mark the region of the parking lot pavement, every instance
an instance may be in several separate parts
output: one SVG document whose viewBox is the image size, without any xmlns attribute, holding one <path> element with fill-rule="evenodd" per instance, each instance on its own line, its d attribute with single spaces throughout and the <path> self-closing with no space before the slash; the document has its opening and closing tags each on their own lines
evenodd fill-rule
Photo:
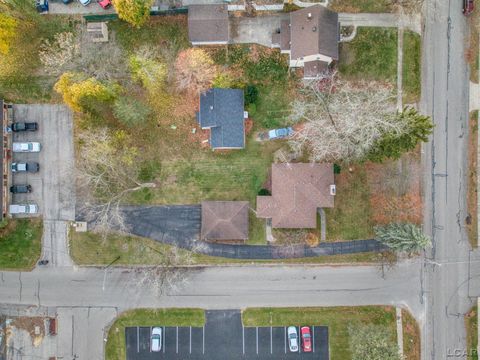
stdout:
<svg viewBox="0 0 480 360">
<path fill-rule="evenodd" d="M 43 105 L 13 105 L 14 122 L 38 122 L 38 131 L 13 133 L 13 141 L 20 142 L 32 141 L 41 143 L 41 153 L 13 153 L 13 162 L 35 161 L 41 165 L 38 173 L 16 173 L 12 175 L 12 184 L 31 184 L 33 193 L 28 194 L 16 194 L 12 197 L 14 202 L 32 202 L 37 204 L 44 219 L 43 258 L 49 260 L 51 266 L 71 266 L 72 263 L 68 254 L 67 237 L 68 222 L 75 220 L 75 186 L 73 132 L 73 119 L 72 114 L 65 106 L 57 105 L 41 104 Z"/>
<path fill-rule="evenodd" d="M 160 352 L 150 352 L 150 341 L 151 327 L 128 327 L 125 331 L 127 360 L 141 360 L 160 359 L 183 360 L 196 359 L 225 360 L 256 359 L 263 360 L 296 359 L 314 359 L 329 360 L 328 337 L 328 328 L 319 326 L 311 327 L 312 332 L 313 348 L 311 353 L 302 353 L 301 349 L 296 353 L 291 353 L 288 348 L 286 327 L 243 327 L 241 321 L 241 312 L 236 310 L 228 310 L 224 311 L 206 311 L 206 323 L 203 328 L 185 327 L 162 327 L 161 323 L 157 325 L 163 329 L 162 348 Z"/>
</svg>

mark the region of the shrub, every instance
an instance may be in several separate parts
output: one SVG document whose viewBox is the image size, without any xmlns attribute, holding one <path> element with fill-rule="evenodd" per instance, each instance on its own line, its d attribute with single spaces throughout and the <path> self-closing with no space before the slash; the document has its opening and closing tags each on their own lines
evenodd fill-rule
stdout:
<svg viewBox="0 0 480 360">
<path fill-rule="evenodd" d="M 134 26 L 139 27 L 143 25 L 148 19 L 150 15 L 150 9 L 154 2 L 154 0 L 112 0 L 113 4 L 117 12 L 120 19 L 124 20 Z"/>
<path fill-rule="evenodd" d="M 124 125 L 130 127 L 136 126 L 146 121 L 151 113 L 151 109 L 146 105 L 136 99 L 129 97 L 120 97 L 114 102 L 113 109 L 114 116 Z"/>
<path fill-rule="evenodd" d="M 334 167 L 334 174 L 340 174 L 341 172 L 341 166 L 335 163 L 333 167 Z"/>
<path fill-rule="evenodd" d="M 254 85 L 248 85 L 245 90 L 245 105 L 254 104 L 256 104 L 258 99 L 258 90 L 256 86 Z"/>
<path fill-rule="evenodd" d="M 267 189 L 263 188 L 259 190 L 258 195 L 261 196 L 270 196 L 271 194 L 271 192 Z"/>
</svg>

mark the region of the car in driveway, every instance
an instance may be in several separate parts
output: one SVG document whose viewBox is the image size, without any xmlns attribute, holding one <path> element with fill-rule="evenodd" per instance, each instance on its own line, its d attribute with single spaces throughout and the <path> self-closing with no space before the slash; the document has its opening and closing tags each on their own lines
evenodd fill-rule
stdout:
<svg viewBox="0 0 480 360">
<path fill-rule="evenodd" d="M 467 16 L 474 12 L 474 0 L 463 0 L 463 14 Z"/>
<path fill-rule="evenodd" d="M 310 327 L 308 326 L 304 326 L 300 328 L 302 352 L 311 352 L 312 350 L 312 341 Z"/>
<path fill-rule="evenodd" d="M 91 0 L 77 0 L 84 6 L 86 6 L 90 4 L 91 2 Z"/>
<path fill-rule="evenodd" d="M 111 0 L 100 0 L 102 1 L 98 1 L 98 3 L 103 9 L 107 9 L 111 7 L 112 3 L 111 4 Z"/>
<path fill-rule="evenodd" d="M 11 164 L 11 168 L 12 172 L 30 172 L 34 173 L 39 171 L 39 164 L 36 162 L 31 162 L 23 163 L 25 162 L 20 162 L 18 163 L 13 163 Z"/>
<path fill-rule="evenodd" d="M 293 131 L 292 127 L 287 127 L 285 128 L 275 129 L 268 131 L 268 139 L 271 140 L 289 137 L 290 136 L 292 135 L 294 131 Z"/>
<path fill-rule="evenodd" d="M 288 344 L 290 352 L 298 352 L 298 337 L 297 330 L 295 326 L 289 326 L 287 330 Z"/>
<path fill-rule="evenodd" d="M 12 124 L 11 128 L 13 132 L 31 131 L 35 131 L 38 130 L 38 124 L 35 122 L 17 122 Z"/>
<path fill-rule="evenodd" d="M 31 185 L 12 185 L 10 188 L 10 192 L 13 193 L 29 193 L 33 190 L 32 189 Z"/>
<path fill-rule="evenodd" d="M 49 7 L 48 0 L 35 0 L 35 5 L 37 12 L 42 13 L 48 13 L 49 9 Z"/>
<path fill-rule="evenodd" d="M 9 207 L 9 213 L 12 214 L 36 214 L 38 211 L 38 206 L 34 204 L 11 204 Z"/>
<path fill-rule="evenodd" d="M 40 143 L 36 142 L 15 142 L 12 144 L 13 152 L 40 152 L 41 147 Z"/>
<path fill-rule="evenodd" d="M 151 335 L 150 348 L 152 352 L 158 352 L 161 350 L 162 342 L 162 328 L 158 327 L 153 327 L 151 333 Z"/>
</svg>

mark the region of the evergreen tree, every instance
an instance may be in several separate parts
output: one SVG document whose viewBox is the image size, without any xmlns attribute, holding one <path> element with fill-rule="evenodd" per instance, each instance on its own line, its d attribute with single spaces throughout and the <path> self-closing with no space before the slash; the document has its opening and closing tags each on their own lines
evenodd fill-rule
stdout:
<svg viewBox="0 0 480 360">
<path fill-rule="evenodd" d="M 420 251 L 431 245 L 431 239 L 425 235 L 420 227 L 414 224 L 406 223 L 393 223 L 385 226 L 377 226 L 374 228 L 377 240 L 395 251 L 416 252 Z"/>
<path fill-rule="evenodd" d="M 429 117 L 419 114 L 414 108 L 406 107 L 403 112 L 398 113 L 396 116 L 398 121 L 404 123 L 404 131 L 400 133 L 387 133 L 377 140 L 370 151 L 367 157 L 370 160 L 376 162 L 381 162 L 386 158 L 398 159 L 404 153 L 413 150 L 419 142 L 428 142 L 428 136 L 432 133 L 433 127 L 433 123 Z"/>
</svg>

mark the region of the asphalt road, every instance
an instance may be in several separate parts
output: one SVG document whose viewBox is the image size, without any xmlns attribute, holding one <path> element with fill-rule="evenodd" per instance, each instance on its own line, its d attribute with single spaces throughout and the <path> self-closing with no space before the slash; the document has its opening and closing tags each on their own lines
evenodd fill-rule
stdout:
<svg viewBox="0 0 480 360">
<path fill-rule="evenodd" d="M 472 297 L 478 294 L 478 288 L 474 281 L 478 276 L 478 261 L 471 262 L 471 258 L 478 254 L 471 254 L 465 229 L 466 206 L 467 166 L 469 78 L 468 68 L 465 60 L 465 50 L 467 35 L 466 21 L 461 11 L 462 2 L 428 0 L 425 16 L 425 30 L 423 40 L 422 93 L 421 111 L 432 116 L 435 126 L 432 141 L 424 147 L 426 171 L 425 197 L 425 226 L 427 233 L 432 234 L 434 248 L 425 255 L 431 260 L 426 261 L 423 274 L 423 304 L 426 317 L 423 323 L 422 340 L 423 349 L 422 358 L 436 360 L 450 358 L 466 350 L 465 329 L 463 315 L 474 302 Z"/>
</svg>

